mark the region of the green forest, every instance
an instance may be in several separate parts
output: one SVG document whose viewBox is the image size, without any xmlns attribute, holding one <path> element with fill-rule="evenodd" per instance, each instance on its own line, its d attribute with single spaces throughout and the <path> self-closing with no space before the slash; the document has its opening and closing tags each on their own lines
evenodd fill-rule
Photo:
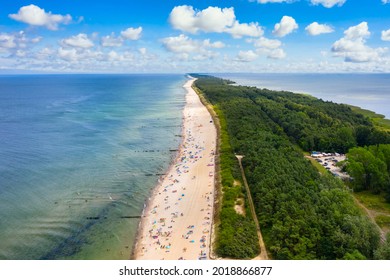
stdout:
<svg viewBox="0 0 390 280">
<path fill-rule="evenodd" d="M 345 166 L 345 170 L 351 175 L 353 179 L 350 183 L 356 191 L 369 190 L 375 193 L 387 192 L 387 200 L 390 201 L 389 181 L 390 163 L 390 144 L 379 144 L 379 145 L 360 147 L 355 147 L 350 149 L 347 155 L 348 159 Z"/>
<path fill-rule="evenodd" d="M 390 242 L 381 242 L 377 227 L 372 223 L 355 203 L 352 196 L 340 179 L 335 178 L 330 174 L 321 175 L 318 171 L 303 155 L 303 151 L 314 151 L 349 153 L 352 161 L 345 164 L 345 168 L 357 171 L 352 183 L 357 188 L 390 193 L 388 170 L 389 163 L 388 150 L 390 135 L 388 131 L 377 128 L 367 117 L 353 111 L 349 106 L 324 101 L 305 95 L 234 85 L 229 81 L 209 76 L 191 74 L 197 78 L 195 86 L 201 94 L 213 107 L 218 116 L 221 128 L 220 135 L 220 163 L 222 182 L 223 199 L 217 236 L 216 252 L 222 257 L 237 258 L 253 258 L 259 251 L 255 229 L 249 215 L 242 216 L 236 213 L 233 207 L 238 197 L 245 196 L 245 192 L 237 181 L 241 180 L 234 154 L 244 155 L 243 164 L 267 248 L 273 259 L 362 259 L 389 258 Z M 366 169 L 353 154 L 361 152 L 360 149 L 370 152 L 377 160 Z M 373 169 L 377 176 L 366 185 L 366 174 L 371 174 Z"/>
</svg>

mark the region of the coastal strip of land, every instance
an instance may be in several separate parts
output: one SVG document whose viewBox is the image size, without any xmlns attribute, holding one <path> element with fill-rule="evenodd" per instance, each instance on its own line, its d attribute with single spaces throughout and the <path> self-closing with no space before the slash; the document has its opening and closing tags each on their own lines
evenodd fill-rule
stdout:
<svg viewBox="0 0 390 280">
<path fill-rule="evenodd" d="M 217 135 L 216 129 L 208 111 L 192 88 L 195 79 L 191 79 L 183 86 L 187 90 L 186 105 L 183 112 L 183 138 L 177 158 L 154 191 L 148 202 L 143 214 L 132 258 L 142 260 L 174 260 L 183 259 L 187 260 L 208 259 L 210 254 L 212 226 L 213 226 L 215 166 L 215 159 Z"/>
<path fill-rule="evenodd" d="M 371 119 L 352 110 L 349 106 L 289 92 L 230 85 L 230 81 L 206 75 L 195 75 L 197 88 L 217 112 L 222 125 L 220 157 L 222 191 L 223 195 L 215 250 L 221 258 L 252 259 L 258 251 L 252 229 L 257 229 L 248 221 L 251 196 L 268 254 L 273 259 L 389 259 L 390 237 L 385 241 L 375 222 L 384 231 L 389 220 L 386 214 L 386 198 L 390 197 L 388 163 L 390 156 L 390 132 L 374 124 Z M 243 156 L 241 172 L 250 186 L 249 204 L 242 200 L 246 194 L 242 190 L 233 154 Z M 354 196 L 370 203 L 375 201 L 378 207 L 369 219 L 356 203 Z M 323 156 L 322 163 L 313 165 L 305 157 L 310 153 L 315 157 Z M 238 211 L 236 207 L 244 204 L 246 212 Z M 346 159 L 337 155 L 346 154 Z M 378 172 L 372 172 L 374 167 Z"/>
</svg>

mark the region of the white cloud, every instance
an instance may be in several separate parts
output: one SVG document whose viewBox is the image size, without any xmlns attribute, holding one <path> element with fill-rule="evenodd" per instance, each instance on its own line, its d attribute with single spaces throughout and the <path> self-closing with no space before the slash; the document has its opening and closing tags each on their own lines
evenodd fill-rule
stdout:
<svg viewBox="0 0 390 280">
<path fill-rule="evenodd" d="M 193 58 L 198 60 L 202 59 L 211 58 L 215 57 L 218 54 L 208 49 L 219 49 L 225 46 L 222 42 L 219 41 L 215 42 L 211 42 L 207 39 L 202 41 L 192 39 L 182 34 L 176 37 L 169 37 L 162 39 L 162 43 L 166 50 L 173 53 L 178 54 L 178 57 L 182 60 L 188 60 L 194 54 Z"/>
<path fill-rule="evenodd" d="M 77 50 L 75 49 L 65 49 L 61 47 L 58 51 L 58 56 L 62 59 L 69 61 L 74 61 L 78 60 Z"/>
<path fill-rule="evenodd" d="M 382 0 L 383 5 L 384 4 L 386 4 L 390 3 L 390 0 Z"/>
<path fill-rule="evenodd" d="M 200 30 L 206 32 L 215 32 L 220 33 L 225 31 L 226 27 L 232 26 L 235 20 L 234 8 L 226 8 L 222 9 L 217 7 L 209 7 L 201 11 L 195 11 L 192 6 L 183 5 L 183 6 L 174 7 L 170 14 L 169 20 L 173 28 L 191 33 L 196 33 Z"/>
<path fill-rule="evenodd" d="M 142 27 L 137 27 L 139 28 L 129 28 L 121 32 L 121 36 L 125 39 L 130 40 L 139 40 L 141 36 L 142 30 L 143 30 Z"/>
<path fill-rule="evenodd" d="M 199 29 L 208 32 L 223 32 L 225 28 L 231 26 L 234 22 L 235 18 L 234 9 L 232 8 L 226 8 L 222 9 L 217 7 L 209 7 L 206 9 L 201 11 L 194 14 L 196 23 Z"/>
<path fill-rule="evenodd" d="M 94 43 L 90 40 L 86 34 L 82 33 L 78 34 L 69 38 L 64 39 L 61 41 L 62 45 L 71 47 L 82 48 L 86 49 L 94 46 Z"/>
<path fill-rule="evenodd" d="M 298 29 L 298 25 L 295 20 L 295 19 L 289 16 L 283 16 L 280 23 L 275 24 L 274 31 L 273 29 L 273 34 L 278 37 L 283 37 L 291 33 L 295 30 Z"/>
<path fill-rule="evenodd" d="M 201 49 L 201 44 L 197 41 L 195 41 L 186 36 L 182 34 L 176 37 L 168 37 L 163 39 L 162 41 L 164 46 L 168 51 L 176 53 L 188 53 L 186 54 L 197 52 Z"/>
<path fill-rule="evenodd" d="M 282 59 L 286 57 L 286 54 L 283 49 L 279 48 L 277 49 L 272 50 L 268 53 L 267 57 L 273 59 Z"/>
<path fill-rule="evenodd" d="M 82 64 L 83 66 L 84 67 L 91 63 L 95 63 L 98 61 L 103 61 L 105 60 L 105 56 L 102 52 L 94 50 L 78 48 L 66 48 L 60 47 L 57 52 L 58 58 L 67 61 L 74 63 L 76 62 L 78 63 L 74 65 L 78 65 Z"/>
<path fill-rule="evenodd" d="M 322 51 L 320 52 L 321 56 L 326 57 L 328 56 L 328 52 L 326 51 Z"/>
<path fill-rule="evenodd" d="M 238 39 L 238 38 L 242 38 L 243 36 L 254 37 L 259 37 L 263 35 L 264 33 L 262 29 L 258 24 L 259 23 L 251 23 L 249 24 L 245 23 L 241 24 L 237 21 L 236 20 L 232 27 L 227 29 L 226 32 L 232 35 L 232 37 Z"/>
<path fill-rule="evenodd" d="M 349 28 L 344 32 L 346 40 L 347 39 L 352 40 L 364 38 L 368 38 L 370 35 L 370 34 L 367 22 L 363 22 L 355 26 L 353 26 Z"/>
<path fill-rule="evenodd" d="M 10 14 L 9 17 L 17 21 L 19 21 L 35 26 L 44 26 L 51 30 L 57 30 L 59 24 L 67 24 L 71 22 L 72 18 L 69 14 L 65 15 L 55 14 L 50 13 L 52 12 L 45 12 L 45 10 L 35 5 L 31 4 L 31 5 L 21 7 L 17 14 Z"/>
<path fill-rule="evenodd" d="M 50 58 L 55 52 L 53 49 L 49 48 L 45 47 L 47 48 L 42 49 L 35 54 L 36 58 L 40 60 L 45 60 Z"/>
<path fill-rule="evenodd" d="M 32 43 L 40 43 L 38 42 L 42 41 L 43 37 L 39 36 L 40 37 L 36 37 L 32 39 L 31 40 Z"/>
<path fill-rule="evenodd" d="M 234 8 L 229 8 L 209 7 L 200 11 L 195 11 L 192 6 L 183 5 L 174 7 L 169 16 L 169 21 L 173 28 L 176 29 L 194 34 L 200 31 L 208 33 L 214 32 L 215 33 L 226 33 L 231 34 L 233 38 L 242 38 L 243 36 L 258 37 L 262 35 L 263 31 L 258 23 L 241 23 L 237 20 L 234 12 Z"/>
<path fill-rule="evenodd" d="M 360 44 L 352 49 L 346 49 L 342 55 L 345 59 L 345 62 L 362 63 L 373 61 L 379 61 L 382 56 L 386 51 L 387 53 L 387 49 L 382 48 L 374 49 L 359 43 Z"/>
<path fill-rule="evenodd" d="M 145 48 L 140 48 L 139 50 L 140 54 L 144 56 L 145 55 L 147 54 L 147 49 Z"/>
<path fill-rule="evenodd" d="M 257 59 L 258 58 L 258 54 L 251 50 L 247 51 L 240 51 L 237 56 L 236 59 L 237 61 L 244 62 L 251 62 Z"/>
<path fill-rule="evenodd" d="M 118 53 L 114 51 L 110 51 L 108 54 L 108 59 L 112 61 L 119 60 L 121 59 L 119 54 Z"/>
<path fill-rule="evenodd" d="M 188 6 L 184 5 L 182 6 L 178 6 L 174 7 L 170 14 L 169 19 L 169 21 L 173 28 L 183 31 L 187 32 L 194 33 L 198 32 L 199 28 L 197 23 L 196 22 L 197 20 L 195 16 L 195 12 L 192 6 Z"/>
<path fill-rule="evenodd" d="M 15 56 L 21 58 L 25 57 L 27 56 L 27 52 L 23 50 L 18 50 L 15 52 Z"/>
<path fill-rule="evenodd" d="M 219 54 L 215 52 L 209 51 L 205 51 L 207 52 L 204 52 L 193 57 L 192 59 L 196 61 L 201 61 L 214 59 L 214 58 L 218 57 Z"/>
<path fill-rule="evenodd" d="M 304 29 L 312 36 L 316 36 L 321 34 L 330 33 L 334 32 L 333 28 L 328 25 L 324 24 L 318 24 L 317 22 L 313 22 Z"/>
<path fill-rule="evenodd" d="M 366 45 L 366 40 L 370 35 L 367 23 L 363 22 L 358 25 L 348 28 L 344 33 L 344 37 L 334 43 L 331 49 L 334 55 L 339 57 L 343 57 L 345 62 L 354 62 L 358 63 L 374 61 L 379 61 L 387 51 L 387 48 L 378 48 L 374 49 Z"/>
<path fill-rule="evenodd" d="M 101 39 L 101 45 L 104 47 L 119 47 L 123 45 L 123 38 L 121 37 L 116 37 L 114 33 L 110 34 L 112 35 L 103 36 Z"/>
<path fill-rule="evenodd" d="M 204 47 L 217 48 L 217 49 L 224 48 L 225 46 L 225 44 L 223 42 L 219 41 L 217 41 L 213 43 L 211 43 L 209 39 L 207 39 L 203 41 L 203 45 Z"/>
<path fill-rule="evenodd" d="M 280 40 L 266 39 L 268 38 L 262 37 L 261 38 L 254 40 L 253 40 L 255 48 L 257 48 L 276 49 L 280 47 L 281 47 L 282 43 Z"/>
<path fill-rule="evenodd" d="M 4 33 L 0 34 L 0 48 L 7 49 L 15 48 L 17 45 L 15 41 L 15 37 L 12 35 Z"/>
<path fill-rule="evenodd" d="M 7 52 L 17 54 L 17 52 L 22 53 L 21 49 L 24 49 L 33 44 L 39 43 L 42 39 L 42 37 L 37 37 L 30 39 L 26 37 L 26 33 L 23 31 L 18 31 L 20 32 L 12 33 L 0 33 L 0 51 L 3 52 Z"/>
<path fill-rule="evenodd" d="M 331 8 L 336 5 L 341 6 L 347 1 L 345 0 L 311 0 L 311 3 L 314 5 L 322 5 L 327 8 Z"/>
<path fill-rule="evenodd" d="M 386 30 L 385 30 L 381 32 L 381 39 L 384 41 L 390 41 L 390 29 Z"/>
<path fill-rule="evenodd" d="M 254 45 L 257 49 L 256 48 L 256 53 L 262 55 L 262 54 L 267 56 L 267 58 L 276 59 L 282 59 L 286 57 L 286 53 L 284 51 L 281 47 L 283 43 L 279 40 L 270 39 L 263 37 L 260 38 L 255 40 L 251 39 L 252 40 L 247 40 L 248 43 L 254 43 Z"/>
<path fill-rule="evenodd" d="M 119 53 L 114 51 L 110 51 L 107 55 L 107 60 L 113 62 L 130 62 L 134 60 L 134 56 L 133 54 L 129 52 Z"/>
</svg>

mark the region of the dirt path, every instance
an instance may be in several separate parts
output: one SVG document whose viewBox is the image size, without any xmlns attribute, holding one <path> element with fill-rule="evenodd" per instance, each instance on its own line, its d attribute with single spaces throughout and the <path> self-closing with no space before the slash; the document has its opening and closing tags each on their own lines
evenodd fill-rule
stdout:
<svg viewBox="0 0 390 280">
<path fill-rule="evenodd" d="M 376 222 L 375 217 L 378 215 L 383 214 L 385 213 L 381 213 L 374 210 L 371 210 L 365 207 L 357 198 L 353 196 L 354 200 L 358 206 L 364 210 L 367 214 L 367 215 L 377 227 L 380 233 L 381 238 L 381 242 L 383 242 L 383 244 L 386 240 L 386 236 L 387 232 L 386 232 L 381 228 L 379 226 Z"/>
<path fill-rule="evenodd" d="M 264 260 L 269 260 L 267 252 L 262 236 L 259 223 L 257 217 L 250 190 L 248 185 L 243 167 L 241 161 L 243 157 L 242 155 L 236 155 L 237 159 L 238 159 L 244 184 L 247 191 L 249 204 L 250 205 L 251 213 L 256 225 L 258 238 L 259 238 L 259 243 L 261 251 L 260 255 L 255 258 L 255 259 Z"/>
</svg>

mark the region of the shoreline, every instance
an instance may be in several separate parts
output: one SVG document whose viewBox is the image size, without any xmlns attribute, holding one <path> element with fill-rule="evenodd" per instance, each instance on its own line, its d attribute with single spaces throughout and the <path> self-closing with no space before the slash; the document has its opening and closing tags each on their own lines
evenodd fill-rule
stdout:
<svg viewBox="0 0 390 280">
<path fill-rule="evenodd" d="M 199 97 L 192 88 L 193 83 L 196 79 L 190 78 L 183 87 L 187 90 L 186 97 L 186 104 L 183 110 L 182 139 L 177 155 L 169 167 L 166 174 L 159 179 L 158 183 L 152 191 L 143 210 L 132 252 L 131 259 L 146 259 L 153 260 L 168 259 L 172 260 L 183 259 L 189 260 L 202 259 L 208 259 L 211 251 L 211 236 L 213 224 L 215 185 L 215 161 L 217 134 L 212 118 L 206 107 L 202 104 Z"/>
<path fill-rule="evenodd" d="M 380 82 L 382 90 L 372 92 L 371 90 L 367 90 L 363 93 L 353 95 L 355 87 L 367 89 L 371 89 L 373 85 L 377 85 L 371 79 L 367 81 L 363 78 L 364 83 L 356 80 L 356 76 L 363 77 L 373 77 L 383 75 L 390 75 L 387 73 L 304 73 L 218 73 L 210 75 L 220 78 L 232 80 L 238 85 L 245 86 L 253 86 L 260 89 L 266 89 L 278 91 L 285 91 L 300 94 L 309 95 L 315 98 L 349 106 L 361 107 L 363 109 L 368 110 L 376 114 L 383 115 L 385 120 L 390 120 L 390 111 L 382 104 L 387 104 L 385 96 L 383 92 L 389 88 L 388 83 Z M 335 88 L 329 87 L 330 83 L 335 77 L 339 87 Z M 363 98 L 367 95 L 375 97 L 372 99 L 367 99 L 366 103 Z M 383 99 L 381 103 L 375 101 L 379 98 Z M 351 80 L 355 81 L 351 87 Z"/>
</svg>

